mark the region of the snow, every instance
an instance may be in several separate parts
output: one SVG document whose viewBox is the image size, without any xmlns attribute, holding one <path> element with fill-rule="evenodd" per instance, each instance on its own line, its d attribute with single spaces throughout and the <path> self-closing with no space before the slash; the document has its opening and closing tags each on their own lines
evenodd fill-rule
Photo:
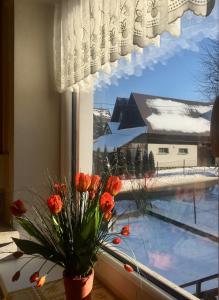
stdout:
<svg viewBox="0 0 219 300">
<path fill-rule="evenodd" d="M 116 133 L 120 124 L 119 122 L 108 122 L 108 125 L 112 133 Z"/>
<path fill-rule="evenodd" d="M 137 217 L 132 217 L 132 213 L 136 210 L 136 202 L 133 200 L 124 200 L 120 201 L 116 201 L 116 211 L 120 214 L 127 209 L 131 212 L 130 216 L 125 219 L 118 220 L 112 231 L 119 232 L 122 226 L 130 224 L 131 231 L 131 235 L 121 242 L 121 250 L 128 254 L 133 258 L 133 252 L 137 260 L 156 272 L 179 285 L 211 275 L 218 273 L 218 243 L 201 236 L 150 215 L 141 215 Z M 167 216 L 199 229 L 212 233 L 217 234 L 218 218 L 218 185 L 213 185 L 209 188 L 201 191 L 197 190 L 197 224 L 194 224 L 194 218 L 192 218 L 192 204 L 188 195 L 186 202 L 184 198 L 179 199 L 177 196 L 165 196 L 152 200 L 153 209 L 159 209 L 159 213 Z M 205 288 L 211 286 L 216 287 L 218 283 L 213 281 L 205 284 Z M 193 291 L 193 288 L 190 287 L 187 289 Z"/>
<path fill-rule="evenodd" d="M 128 129 L 114 130 L 114 134 L 110 134 L 104 135 L 95 140 L 93 147 L 94 152 L 95 150 L 96 152 L 98 148 L 103 152 L 106 145 L 108 152 L 112 152 L 114 149 L 122 146 L 132 141 L 133 139 L 146 132 L 146 127 L 144 126 L 145 127 L 126 128 Z"/>
<path fill-rule="evenodd" d="M 158 130 L 173 131 L 187 133 L 209 133 L 210 129 L 209 115 L 207 119 L 205 115 L 212 110 L 212 105 L 187 105 L 187 104 L 171 100 L 166 100 L 158 98 L 156 99 L 147 99 L 146 102 L 147 106 L 151 108 L 156 109 L 157 113 L 154 112 L 148 117 L 146 119 L 151 125 L 152 129 Z M 198 116 L 196 117 L 190 115 L 194 112 Z"/>
<path fill-rule="evenodd" d="M 106 109 L 96 109 L 98 108 L 94 109 L 96 108 L 93 109 L 93 114 L 96 116 L 106 117 L 107 118 L 111 118 L 110 112 Z"/>
</svg>

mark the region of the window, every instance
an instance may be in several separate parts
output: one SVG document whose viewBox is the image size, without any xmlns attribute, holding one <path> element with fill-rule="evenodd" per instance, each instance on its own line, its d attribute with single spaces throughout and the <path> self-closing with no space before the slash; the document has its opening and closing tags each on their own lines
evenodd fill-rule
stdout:
<svg viewBox="0 0 219 300">
<path fill-rule="evenodd" d="M 179 148 L 178 153 L 179 154 L 185 155 L 188 154 L 188 148 Z"/>
<path fill-rule="evenodd" d="M 158 153 L 161 154 L 169 154 L 169 148 L 159 148 Z"/>
<path fill-rule="evenodd" d="M 131 236 L 124 239 L 117 249 L 130 256 L 130 263 L 134 264 L 136 260 L 179 286 L 201 298 L 204 293 L 216 293 L 218 268 L 218 196 L 219 192 L 218 173 L 209 140 L 210 119 L 212 107 L 200 93 L 194 94 L 193 79 L 190 72 L 184 68 L 186 62 L 181 61 L 177 54 L 161 66 L 154 65 L 151 70 L 142 71 L 141 66 L 133 68 L 136 72 L 131 76 L 121 72 L 125 69 L 123 60 L 118 76 L 102 82 L 102 86 L 94 91 L 94 107 L 97 109 L 101 107 L 109 111 L 114 120 L 107 121 L 113 129 L 110 134 L 99 136 L 93 143 L 93 172 L 101 174 L 109 167 L 113 166 L 113 174 L 119 176 L 123 181 L 124 191 L 115 197 L 116 208 L 115 213 L 119 216 L 124 213 L 122 217 L 117 220 L 113 227 L 113 232 L 119 232 L 122 226 L 129 224 L 131 229 Z M 188 98 L 188 89 L 183 94 L 181 73 L 186 74 L 186 86 L 191 87 L 189 99 L 199 99 L 191 102 Z M 201 47 L 199 52 L 192 53 L 190 50 L 182 50 L 182 54 L 186 51 L 186 55 L 191 55 L 191 61 L 196 56 L 202 55 Z M 123 97 L 125 105 L 121 109 L 120 98 Z M 148 90 L 142 87 L 147 80 Z M 165 87 L 157 89 L 158 84 Z M 99 121 L 95 120 L 94 128 Z M 165 78 L 168 77 L 169 87 Z M 197 48 L 202 45 L 197 42 Z M 199 183 L 201 177 L 203 182 Z"/>
</svg>

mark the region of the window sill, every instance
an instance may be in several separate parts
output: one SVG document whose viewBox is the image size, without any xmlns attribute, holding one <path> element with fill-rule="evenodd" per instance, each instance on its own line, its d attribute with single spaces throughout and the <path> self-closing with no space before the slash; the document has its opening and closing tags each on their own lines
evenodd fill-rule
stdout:
<svg viewBox="0 0 219 300">
<path fill-rule="evenodd" d="M 106 252 L 103 252 L 99 257 L 98 261 L 95 268 L 95 274 L 100 281 L 111 290 L 116 295 L 120 298 L 124 300 L 140 300 L 144 299 L 157 300 L 171 300 L 175 299 L 180 300 L 180 299 L 195 300 L 199 299 L 185 290 L 156 273 L 140 263 L 136 262 L 137 267 L 141 268 L 144 272 L 153 277 L 160 282 L 175 292 L 180 296 L 176 297 L 169 294 L 151 282 L 135 272 L 129 273 L 125 271 L 122 263 L 118 260 Z M 125 254 L 120 254 L 123 258 L 127 259 L 129 257 Z"/>
</svg>

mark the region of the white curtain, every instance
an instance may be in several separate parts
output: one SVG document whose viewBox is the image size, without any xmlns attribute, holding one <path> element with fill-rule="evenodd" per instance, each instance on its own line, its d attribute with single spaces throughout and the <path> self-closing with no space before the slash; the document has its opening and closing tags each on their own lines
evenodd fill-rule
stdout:
<svg viewBox="0 0 219 300">
<path fill-rule="evenodd" d="M 210 13 L 214 5 L 214 0 L 107 0 L 60 0 L 55 9 L 54 36 L 54 66 L 56 87 L 58 91 L 62 92 L 70 88 L 74 88 L 76 84 L 84 80 L 88 82 L 92 80 L 92 75 L 101 69 L 109 70 L 114 63 L 122 56 L 128 55 L 138 47 L 143 48 L 152 43 L 159 46 L 159 36 L 162 32 L 167 31 L 176 36 L 180 35 L 180 18 L 186 10 L 191 10 L 198 15 L 205 16 Z"/>
</svg>

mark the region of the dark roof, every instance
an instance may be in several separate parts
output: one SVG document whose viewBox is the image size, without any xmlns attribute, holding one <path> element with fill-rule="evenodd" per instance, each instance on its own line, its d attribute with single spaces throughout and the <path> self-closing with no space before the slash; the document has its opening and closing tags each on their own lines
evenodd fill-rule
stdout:
<svg viewBox="0 0 219 300">
<path fill-rule="evenodd" d="M 137 93 L 131 93 L 129 100 L 123 108 L 123 114 L 119 129 L 129 128 L 141 126 L 147 126 L 148 128 L 147 132 L 151 134 L 171 134 L 184 135 L 209 136 L 210 124 L 208 129 L 203 132 L 199 132 L 199 128 L 194 128 L 194 132 L 187 131 L 183 127 L 184 125 L 186 127 L 187 124 L 182 124 L 182 129 L 179 130 L 179 126 L 175 126 L 174 122 L 172 121 L 173 125 L 172 128 L 161 128 L 163 114 L 166 113 L 166 116 L 174 120 L 174 113 L 179 114 L 180 107 L 179 103 L 186 104 L 183 105 L 184 115 L 180 112 L 180 116 L 182 120 L 188 120 L 192 122 L 192 124 L 203 124 L 203 119 L 209 121 L 211 116 L 211 107 L 208 107 L 213 104 L 211 102 L 205 103 L 198 101 L 193 101 L 163 97 L 159 96 L 146 95 Z M 154 119 L 155 117 L 157 123 L 153 125 L 152 118 L 152 114 Z M 157 102 L 162 102 L 162 106 L 157 106 Z M 168 101 L 167 105 L 163 105 L 163 101 Z M 154 126 L 158 123 L 160 123 L 160 126 Z M 169 108 L 171 109 L 172 106 L 172 111 L 168 112 Z M 208 108 L 210 109 L 207 113 Z"/>
<path fill-rule="evenodd" d="M 124 98 L 118 97 L 117 96 L 114 108 L 111 119 L 111 122 L 120 122 L 121 114 L 122 113 L 124 112 L 125 108 L 128 103 L 129 99 L 128 98 Z"/>
</svg>

